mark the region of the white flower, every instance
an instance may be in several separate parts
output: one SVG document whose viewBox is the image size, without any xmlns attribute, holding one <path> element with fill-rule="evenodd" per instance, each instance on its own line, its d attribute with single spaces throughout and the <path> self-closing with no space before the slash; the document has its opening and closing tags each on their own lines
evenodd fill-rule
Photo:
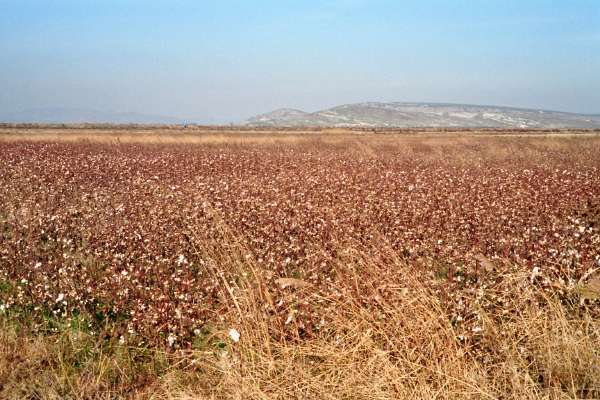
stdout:
<svg viewBox="0 0 600 400">
<path fill-rule="evenodd" d="M 475 333 L 478 333 L 483 331 L 483 328 L 482 328 L 478 326 L 477 326 L 473 328 L 472 327 L 472 331 Z"/>
<path fill-rule="evenodd" d="M 60 302 L 64 300 L 64 294 L 62 293 L 60 293 L 57 298 L 56 301 L 57 303 Z"/>
<path fill-rule="evenodd" d="M 237 343 L 240 339 L 240 333 L 235 329 L 233 328 L 229 330 L 229 336 L 233 342 Z"/>
</svg>

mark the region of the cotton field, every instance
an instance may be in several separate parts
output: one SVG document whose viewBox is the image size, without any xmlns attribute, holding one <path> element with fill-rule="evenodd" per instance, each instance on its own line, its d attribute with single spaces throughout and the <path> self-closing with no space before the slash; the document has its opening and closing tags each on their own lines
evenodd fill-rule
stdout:
<svg viewBox="0 0 600 400">
<path fill-rule="evenodd" d="M 92 332 L 106 320 L 119 321 L 119 328 L 106 334 L 118 337 L 123 343 L 154 344 L 175 348 L 192 347 L 195 337 L 219 321 L 226 302 L 237 297 L 239 279 L 254 274 L 264 287 L 264 311 L 283 335 L 298 340 L 327 328 L 333 300 L 351 296 L 376 309 L 378 300 L 408 290 L 395 266 L 407 265 L 419 282 L 437 292 L 461 341 L 475 341 L 482 329 L 478 309 L 488 306 L 501 307 L 519 294 L 519 285 L 507 288 L 501 277 L 508 271 L 523 273 L 522 283 L 546 292 L 565 294 L 593 278 L 600 267 L 600 140 L 593 138 L 550 139 L 515 137 L 416 137 L 355 135 L 349 138 L 300 137 L 289 140 L 192 144 L 129 144 L 0 141 L 0 306 L 5 313 L 29 311 L 70 321 L 84 314 L 95 316 L 86 320 Z M 350 285 L 347 267 L 358 253 L 379 265 L 382 286 L 363 291 L 360 280 Z M 245 271 L 231 266 L 242 264 L 250 267 Z"/>
</svg>

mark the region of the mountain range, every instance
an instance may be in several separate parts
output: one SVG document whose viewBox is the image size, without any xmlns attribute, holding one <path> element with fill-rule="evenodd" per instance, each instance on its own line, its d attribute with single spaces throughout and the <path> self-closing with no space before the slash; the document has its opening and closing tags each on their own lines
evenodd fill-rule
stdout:
<svg viewBox="0 0 600 400">
<path fill-rule="evenodd" d="M 173 117 L 133 113 L 102 111 L 79 108 L 39 108 L 15 112 L 5 113 L 0 113 L 0 122 L 11 123 L 46 123 L 50 124 L 55 123 L 61 124 L 92 123 L 137 124 L 179 124 L 184 123 L 183 119 Z"/>
<path fill-rule="evenodd" d="M 366 103 L 348 104 L 314 112 L 308 112 L 287 108 L 280 109 L 248 119 L 240 124 L 244 126 L 258 127 L 375 127 L 408 128 L 417 127 L 496 128 L 539 128 L 548 129 L 559 128 L 600 129 L 600 115 L 575 114 L 566 112 L 508 107 L 441 103 L 371 102 Z M 40 108 L 10 113 L 0 113 L 0 123 L 38 123 L 79 124 L 83 123 L 98 124 L 104 123 L 121 124 L 183 124 L 187 121 L 182 118 L 148 114 L 102 111 L 79 108 Z"/>
<path fill-rule="evenodd" d="M 397 127 L 401 128 L 420 127 L 511 128 L 600 128 L 600 115 L 591 115 L 536 109 L 528 109 L 508 107 L 441 103 L 369 102 L 343 105 L 315 112 L 305 112 L 300 110 L 285 108 L 251 118 L 244 122 L 247 126 L 288 126 L 292 127 L 303 126 L 353 127 Z"/>
</svg>

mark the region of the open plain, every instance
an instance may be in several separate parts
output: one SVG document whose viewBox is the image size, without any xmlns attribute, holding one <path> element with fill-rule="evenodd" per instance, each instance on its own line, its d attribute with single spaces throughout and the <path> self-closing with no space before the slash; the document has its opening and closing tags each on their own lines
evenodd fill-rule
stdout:
<svg viewBox="0 0 600 400">
<path fill-rule="evenodd" d="M 49 129 L 1 128 L 0 138 L 0 397 L 29 398 L 334 398 L 599 398 L 600 392 L 600 137 L 597 132 L 479 131 L 364 132 L 335 129 L 311 132 L 271 130 L 261 131 L 126 129 Z"/>
</svg>

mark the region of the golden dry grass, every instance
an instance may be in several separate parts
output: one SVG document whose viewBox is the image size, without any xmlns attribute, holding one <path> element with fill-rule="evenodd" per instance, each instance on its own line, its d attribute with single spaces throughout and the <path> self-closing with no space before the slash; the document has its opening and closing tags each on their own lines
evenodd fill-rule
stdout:
<svg viewBox="0 0 600 400">
<path fill-rule="evenodd" d="M 240 145 L 263 145 L 309 143 L 315 140 L 330 144 L 341 143 L 345 145 L 353 141 L 378 145 L 394 145 L 398 143 L 412 143 L 417 142 L 436 147 L 445 143 L 452 143 L 455 139 L 464 140 L 499 138 L 533 138 L 542 139 L 553 138 L 558 140 L 568 138 L 600 138 L 600 131 L 568 131 L 556 133 L 542 131 L 514 132 L 509 130 L 489 132 L 484 131 L 446 132 L 434 129 L 416 133 L 409 130 L 398 132 L 392 131 L 382 134 L 375 134 L 371 132 L 363 132 L 342 128 L 328 128 L 314 131 L 290 130 L 266 130 L 254 129 L 246 131 L 222 129 L 214 130 L 195 129 L 190 131 L 182 129 L 136 128 L 127 129 L 57 128 L 0 128 L 0 141 L 59 142 L 75 143 L 136 144 L 153 144 Z"/>
<path fill-rule="evenodd" d="M 337 261 L 341 276 L 339 289 L 343 296 L 320 299 L 336 305 L 327 327 L 315 336 L 307 339 L 289 337 L 269 314 L 268 288 L 235 238 L 223 225 L 221 237 L 199 249 L 241 278 L 221 293 L 227 305 L 221 320 L 195 350 L 174 352 L 126 347 L 113 340 L 104 342 L 71 326 L 47 335 L 28 333 L 25 326 L 3 319 L 0 331 L 0 379 L 3 398 L 93 399 L 128 398 L 177 399 L 455 399 L 507 398 L 536 399 L 597 398 L 600 394 L 600 320 L 593 305 L 580 305 L 575 290 L 562 297 L 542 293 L 529 283 L 528 275 L 520 272 L 502 273 L 502 284 L 489 289 L 487 296 L 504 296 L 505 306 L 482 312 L 482 331 L 469 346 L 459 340 L 438 294 L 424 284 L 413 268 L 398 259 L 391 264 L 349 249 Z M 300 298 L 314 296 L 308 287 L 289 287 L 290 293 Z M 241 333 L 240 341 L 235 343 L 227 335 L 232 327 Z M 360 301 L 366 294 L 375 300 L 375 306 Z M 377 298 L 382 289 L 391 290 L 391 296 Z"/>
</svg>

